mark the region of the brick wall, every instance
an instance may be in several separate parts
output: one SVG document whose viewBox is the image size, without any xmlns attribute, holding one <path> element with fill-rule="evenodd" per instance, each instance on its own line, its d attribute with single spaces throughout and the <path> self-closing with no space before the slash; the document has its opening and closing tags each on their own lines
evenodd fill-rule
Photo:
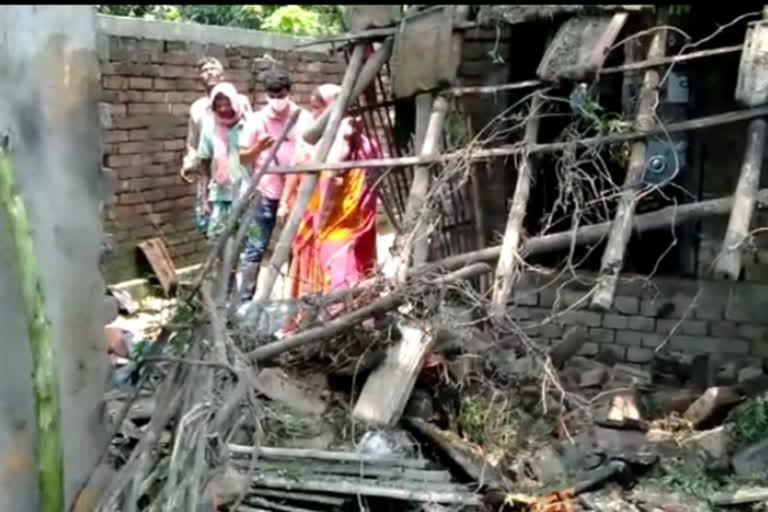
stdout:
<svg viewBox="0 0 768 512">
<path fill-rule="evenodd" d="M 114 170 L 117 176 L 116 192 L 105 204 L 105 230 L 112 233 L 116 251 L 107 264 L 107 279 L 111 281 L 138 277 L 136 244 L 147 237 L 163 236 L 177 267 L 197 262 L 203 253 L 204 242 L 195 229 L 193 211 L 195 186 L 185 184 L 178 175 L 184 151 L 189 105 L 204 93 L 195 65 L 200 56 L 211 55 L 222 60 L 228 77 L 242 93 L 247 94 L 256 108 L 260 107 L 262 91 L 255 77 L 270 64 L 253 61 L 268 54 L 293 75 L 293 99 L 306 108 L 312 88 L 326 82 L 340 83 L 344 65 L 331 55 L 327 48 L 311 48 L 301 52 L 290 50 L 301 39 L 239 29 L 99 16 L 102 96 L 101 115 L 103 130 L 103 165 Z"/>
<path fill-rule="evenodd" d="M 595 355 L 601 348 L 609 347 L 624 361 L 641 364 L 650 361 L 654 349 L 667 340 L 665 347 L 688 354 L 707 353 L 721 355 L 723 359 L 762 359 L 768 364 L 768 288 L 766 284 L 742 282 L 693 281 L 676 279 L 630 280 L 619 284 L 613 310 L 605 313 L 589 310 L 589 291 L 594 283 L 593 276 L 580 274 L 578 282 L 539 283 L 531 279 L 524 291 L 518 292 L 514 299 L 516 308 L 512 311 L 528 336 L 546 345 L 560 340 L 565 329 L 572 325 L 579 325 L 588 329 L 590 339 L 583 349 L 585 355 Z"/>
</svg>

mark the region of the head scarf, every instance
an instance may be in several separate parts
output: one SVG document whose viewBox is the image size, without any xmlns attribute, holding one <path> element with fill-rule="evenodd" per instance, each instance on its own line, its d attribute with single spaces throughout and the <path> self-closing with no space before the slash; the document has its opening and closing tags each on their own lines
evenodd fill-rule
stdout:
<svg viewBox="0 0 768 512">
<path fill-rule="evenodd" d="M 241 119 L 243 115 L 243 106 L 241 98 L 236 89 L 230 82 L 223 82 L 216 85 L 212 90 L 210 94 L 211 105 L 215 121 L 215 125 L 213 141 L 213 176 L 216 182 L 222 185 L 227 185 L 230 181 L 230 155 L 229 132 L 233 125 Z M 228 118 L 223 117 L 213 109 L 214 101 L 218 95 L 223 95 L 228 99 L 234 113 L 232 117 Z"/>
<path fill-rule="evenodd" d="M 328 161 L 337 162 L 348 160 L 360 160 L 377 158 L 379 154 L 378 147 L 375 142 L 365 135 L 360 128 L 360 121 L 351 117 L 345 117 L 342 121 L 335 141 L 329 154 Z M 326 108 L 337 98 L 341 90 L 340 86 L 333 84 L 325 84 L 316 88 L 315 93 L 323 102 Z"/>
</svg>

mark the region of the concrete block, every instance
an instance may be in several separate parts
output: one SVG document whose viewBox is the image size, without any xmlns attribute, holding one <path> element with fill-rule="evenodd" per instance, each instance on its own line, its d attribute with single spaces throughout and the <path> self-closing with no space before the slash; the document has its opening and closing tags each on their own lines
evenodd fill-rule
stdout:
<svg viewBox="0 0 768 512">
<path fill-rule="evenodd" d="M 676 335 L 671 338 L 670 347 L 673 350 L 680 350 L 687 353 L 711 353 L 734 354 L 748 354 L 750 347 L 747 341 L 733 339 L 704 337 L 680 335 Z"/>
<path fill-rule="evenodd" d="M 635 346 L 642 346 L 643 342 L 643 338 L 646 333 L 639 332 L 633 331 L 626 330 L 622 331 L 616 331 L 615 342 L 620 345 Z"/>
<path fill-rule="evenodd" d="M 628 317 L 620 315 L 614 314 L 605 314 L 603 318 L 603 327 L 610 329 L 628 329 Z"/>
<path fill-rule="evenodd" d="M 620 313 L 626 315 L 637 315 L 640 310 L 640 300 L 635 297 L 617 296 L 619 297 L 615 297 L 614 304 L 614 309 Z"/>
<path fill-rule="evenodd" d="M 615 339 L 616 333 L 614 330 L 602 328 L 590 328 L 589 331 L 589 338 L 593 341 L 599 343 L 613 343 Z"/>
<path fill-rule="evenodd" d="M 737 327 L 738 335 L 740 338 L 752 341 L 757 341 L 761 340 L 765 338 L 766 331 L 766 327 L 761 326 L 752 324 L 744 324 Z"/>
<path fill-rule="evenodd" d="M 697 336 L 706 336 L 708 333 L 708 327 L 707 322 L 700 320 L 682 320 L 682 321 L 674 319 L 660 319 L 656 321 L 656 331 L 663 334 L 668 334 L 674 330 L 675 334 L 681 334 Z"/>
<path fill-rule="evenodd" d="M 602 321 L 601 314 L 596 312 L 581 310 L 583 311 L 569 311 L 561 315 L 562 322 L 567 325 L 577 325 L 587 327 L 599 327 Z"/>
<path fill-rule="evenodd" d="M 649 348 L 636 347 L 632 346 L 627 348 L 626 355 L 626 361 L 630 363 L 641 364 L 645 364 L 650 362 L 653 358 L 653 350 Z"/>
<path fill-rule="evenodd" d="M 724 321 L 716 321 L 714 322 L 709 322 L 709 327 L 708 334 L 713 337 L 739 337 L 738 325 L 734 322 Z"/>
<path fill-rule="evenodd" d="M 655 329 L 655 320 L 651 318 L 639 316 L 633 316 L 628 318 L 628 329 L 638 331 L 653 332 Z"/>
</svg>

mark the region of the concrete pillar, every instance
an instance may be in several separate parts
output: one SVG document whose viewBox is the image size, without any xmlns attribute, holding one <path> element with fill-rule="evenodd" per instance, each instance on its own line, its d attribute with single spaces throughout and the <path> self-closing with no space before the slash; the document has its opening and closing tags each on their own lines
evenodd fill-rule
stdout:
<svg viewBox="0 0 768 512">
<path fill-rule="evenodd" d="M 103 395 L 108 364 L 103 336 L 102 301 L 104 284 L 98 268 L 102 229 L 98 206 L 103 193 L 100 126 L 98 110 L 99 74 L 96 50 L 95 13 L 93 5 L 3 5 L 0 11 L 0 134 L 9 136 L 14 179 L 29 215 L 35 254 L 39 263 L 47 319 L 50 325 L 58 382 L 63 454 L 65 500 L 69 501 L 94 464 L 105 442 Z M 7 219 L 0 210 L 0 323 L 3 329 L 0 344 L 0 510 L 12 512 L 38 510 L 37 465 L 35 458 L 36 426 L 31 376 L 31 355 L 13 252 L 10 247 Z"/>
</svg>

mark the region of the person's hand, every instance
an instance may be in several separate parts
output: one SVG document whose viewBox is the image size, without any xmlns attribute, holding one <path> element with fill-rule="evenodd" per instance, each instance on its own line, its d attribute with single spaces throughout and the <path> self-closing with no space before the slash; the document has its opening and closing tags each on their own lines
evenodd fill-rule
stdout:
<svg viewBox="0 0 768 512">
<path fill-rule="evenodd" d="M 202 211 L 205 216 L 210 216 L 211 212 L 211 209 L 210 204 L 207 199 L 208 198 L 203 198 L 202 201 L 201 208 L 202 206 Z"/>
<path fill-rule="evenodd" d="M 194 170 L 186 166 L 181 168 L 180 173 L 182 180 L 189 184 L 193 184 L 195 180 L 189 177 L 188 173 Z"/>
<path fill-rule="evenodd" d="M 255 151 L 260 153 L 268 149 L 275 143 L 275 138 L 269 135 L 267 135 L 255 142 L 254 149 Z"/>
</svg>

